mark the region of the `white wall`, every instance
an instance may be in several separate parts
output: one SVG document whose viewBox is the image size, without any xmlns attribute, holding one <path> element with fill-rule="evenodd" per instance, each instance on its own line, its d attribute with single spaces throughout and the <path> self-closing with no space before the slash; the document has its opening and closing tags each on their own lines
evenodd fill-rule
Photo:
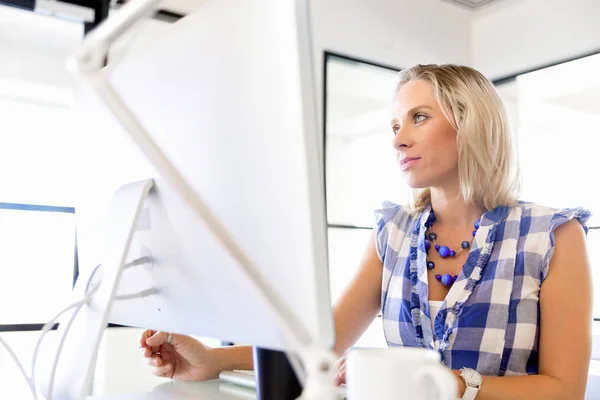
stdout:
<svg viewBox="0 0 600 400">
<path fill-rule="evenodd" d="M 316 54 L 325 49 L 360 58 L 401 68 L 417 63 L 440 62 L 457 62 L 466 63 L 470 61 L 469 37 L 472 14 L 467 10 L 436 0 L 312 0 L 310 4 L 312 13 Z"/>
<path fill-rule="evenodd" d="M 492 79 L 500 78 L 547 64 L 589 53 L 600 51 L 600 0 L 579 0 L 559 1 L 537 0 L 504 0 L 495 5 L 477 12 L 471 26 L 471 46 L 472 66 L 478 69 Z"/>
<path fill-rule="evenodd" d="M 365 60 L 398 68 L 405 68 L 417 63 L 470 63 L 470 24 L 472 16 L 471 11 L 437 0 L 310 0 L 311 17 L 313 25 L 314 58 L 317 89 L 322 89 L 323 51 L 326 50 Z M 318 110 L 321 111 L 322 96 L 320 92 L 317 100 Z"/>
</svg>

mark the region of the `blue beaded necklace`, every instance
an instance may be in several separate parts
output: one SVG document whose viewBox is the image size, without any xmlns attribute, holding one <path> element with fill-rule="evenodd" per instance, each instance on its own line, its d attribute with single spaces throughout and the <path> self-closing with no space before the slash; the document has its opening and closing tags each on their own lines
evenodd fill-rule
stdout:
<svg viewBox="0 0 600 400">
<path fill-rule="evenodd" d="M 428 254 L 432 244 L 433 244 L 435 249 L 442 258 L 455 257 L 471 247 L 473 241 L 477 231 L 480 226 L 480 220 L 475 221 L 472 236 L 469 241 L 463 241 L 460 248 L 456 251 L 452 250 L 447 246 L 443 245 L 439 245 L 436 241 L 438 236 L 433 232 L 432 228 L 436 218 L 433 210 L 432 209 L 426 223 L 425 240 L 424 239 L 426 253 Z M 458 278 L 458 274 L 453 276 L 449 274 L 437 274 L 435 279 L 447 287 L 451 287 Z M 426 265 L 429 270 L 433 270 L 435 267 L 435 263 L 427 258 L 426 261 Z"/>
</svg>

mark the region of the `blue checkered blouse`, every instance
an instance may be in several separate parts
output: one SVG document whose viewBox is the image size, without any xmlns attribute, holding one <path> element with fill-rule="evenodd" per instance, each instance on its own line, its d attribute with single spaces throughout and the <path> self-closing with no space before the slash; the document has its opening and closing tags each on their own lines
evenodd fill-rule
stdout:
<svg viewBox="0 0 600 400">
<path fill-rule="evenodd" d="M 501 206 L 484 214 L 466 262 L 458 279 L 451 288 L 436 316 L 431 316 L 429 311 L 426 259 L 424 244 L 424 231 L 431 207 L 412 215 L 399 205 L 388 203 L 375 212 L 377 223 L 377 252 L 384 266 L 382 285 L 382 312 L 384 333 L 389 346 L 399 345 L 430 348 L 438 351 L 444 364 L 453 370 L 467 367 L 475 369 L 483 375 L 495 376 L 533 374 L 538 372 L 539 310 L 539 291 L 547 274 L 554 247 L 554 229 L 572 218 L 579 220 L 587 233 L 586 222 L 590 216 L 589 211 L 580 208 L 559 210 L 521 202 L 513 207 Z M 431 321 L 435 317 L 433 332 Z"/>
</svg>

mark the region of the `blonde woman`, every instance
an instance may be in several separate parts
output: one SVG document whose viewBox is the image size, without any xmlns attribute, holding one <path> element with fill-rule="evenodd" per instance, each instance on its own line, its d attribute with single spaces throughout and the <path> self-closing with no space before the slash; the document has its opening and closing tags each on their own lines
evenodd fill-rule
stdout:
<svg viewBox="0 0 600 400">
<path fill-rule="evenodd" d="M 585 247 L 586 221 L 591 214 L 583 209 L 558 210 L 517 200 L 519 181 L 515 155 L 504 107 L 491 83 L 480 73 L 469 67 L 450 65 L 417 65 L 400 73 L 400 81 L 393 104 L 392 143 L 409 186 L 415 189 L 415 199 L 408 207 L 387 203 L 376 214 L 377 226 L 367 247 L 358 271 L 335 306 L 336 351 L 341 355 L 356 342 L 378 313 L 382 311 L 384 332 L 389 345 L 426 347 L 438 351 L 444 364 L 455 373 L 459 386 L 459 397 L 466 399 L 584 399 L 591 344 L 591 289 L 590 269 Z M 251 349 L 243 347 L 211 349 L 186 336 L 147 331 L 140 340 L 145 354 L 156 375 L 178 379 L 201 380 L 216 377 L 222 369 L 252 369 Z"/>
</svg>

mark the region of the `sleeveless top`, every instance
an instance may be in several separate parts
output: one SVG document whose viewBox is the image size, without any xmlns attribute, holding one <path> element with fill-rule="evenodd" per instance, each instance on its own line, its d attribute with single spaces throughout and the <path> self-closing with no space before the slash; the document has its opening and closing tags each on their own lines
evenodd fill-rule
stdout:
<svg viewBox="0 0 600 400">
<path fill-rule="evenodd" d="M 443 301 L 435 301 L 429 300 L 428 303 L 430 311 L 432 329 L 433 331 L 433 325 L 435 317 L 439 311 L 443 303 Z"/>
<path fill-rule="evenodd" d="M 439 352 L 444 365 L 452 369 L 473 368 L 483 375 L 496 376 L 538 374 L 539 312 L 539 291 L 546 277 L 554 248 L 554 232 L 557 227 L 575 217 L 587 231 L 586 222 L 592 214 L 581 208 L 559 210 L 523 202 L 511 207 L 501 206 L 484 214 L 463 269 L 444 300 L 437 315 L 430 314 L 424 241 L 425 224 L 431 210 L 430 205 L 421 212 L 410 214 L 401 206 L 387 201 L 375 214 L 377 223 L 376 244 L 378 255 L 384 266 L 382 285 L 382 312 L 384 333 L 389 346 L 425 347 Z"/>
</svg>

